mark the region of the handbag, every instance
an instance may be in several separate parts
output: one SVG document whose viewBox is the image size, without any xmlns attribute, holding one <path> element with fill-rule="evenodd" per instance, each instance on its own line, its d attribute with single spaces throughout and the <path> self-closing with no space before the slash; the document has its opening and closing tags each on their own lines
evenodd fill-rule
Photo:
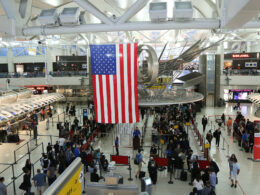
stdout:
<svg viewBox="0 0 260 195">
<path fill-rule="evenodd" d="M 164 140 L 162 139 L 160 139 L 160 143 L 163 145 L 164 144 Z"/>
<path fill-rule="evenodd" d="M 26 191 L 27 189 L 27 188 L 24 182 L 20 184 L 19 189 Z"/>
</svg>

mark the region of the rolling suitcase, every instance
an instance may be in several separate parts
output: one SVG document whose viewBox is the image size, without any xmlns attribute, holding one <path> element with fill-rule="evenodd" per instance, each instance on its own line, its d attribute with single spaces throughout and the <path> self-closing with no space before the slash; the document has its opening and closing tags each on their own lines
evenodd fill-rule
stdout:
<svg viewBox="0 0 260 195">
<path fill-rule="evenodd" d="M 140 179 L 144 177 L 145 177 L 145 172 L 144 171 L 140 171 L 139 178 Z"/>
<path fill-rule="evenodd" d="M 187 172 L 183 171 L 182 171 L 180 176 L 180 180 L 183 181 L 187 181 Z"/>
</svg>

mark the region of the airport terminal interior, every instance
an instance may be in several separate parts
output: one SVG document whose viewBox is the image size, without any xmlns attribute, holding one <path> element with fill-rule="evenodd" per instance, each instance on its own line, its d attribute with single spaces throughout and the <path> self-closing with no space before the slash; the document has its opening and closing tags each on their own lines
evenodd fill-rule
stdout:
<svg viewBox="0 0 260 195">
<path fill-rule="evenodd" d="M 260 169 L 260 0 L 0 0 L 0 195 L 17 195 L 24 194 L 47 195 L 194 195 L 259 195 Z"/>
</svg>

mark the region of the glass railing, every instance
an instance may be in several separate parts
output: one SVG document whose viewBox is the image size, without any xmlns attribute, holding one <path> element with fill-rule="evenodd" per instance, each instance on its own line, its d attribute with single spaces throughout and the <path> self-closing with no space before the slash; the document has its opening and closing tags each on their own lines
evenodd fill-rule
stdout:
<svg viewBox="0 0 260 195">
<path fill-rule="evenodd" d="M 0 78 L 30 78 L 45 77 L 45 73 L 41 72 L 25 72 L 23 73 L 0 73 Z M 85 71 L 57 71 L 53 72 L 50 72 L 49 75 L 55 77 L 69 77 L 86 76 L 89 74 Z"/>
<path fill-rule="evenodd" d="M 260 70 L 255 69 L 245 70 L 231 69 L 233 70 L 228 69 L 230 70 L 223 70 L 223 75 L 232 76 L 241 76 L 239 75 L 244 76 L 260 76 Z"/>
<path fill-rule="evenodd" d="M 54 77 L 66 77 L 81 76 L 86 76 L 88 75 L 87 71 L 56 71 L 54 72 L 50 72 L 49 74 Z"/>
</svg>

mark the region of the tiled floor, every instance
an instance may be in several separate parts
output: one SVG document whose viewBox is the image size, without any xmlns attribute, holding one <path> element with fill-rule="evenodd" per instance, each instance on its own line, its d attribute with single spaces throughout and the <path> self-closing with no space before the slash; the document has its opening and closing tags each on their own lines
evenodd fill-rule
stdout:
<svg viewBox="0 0 260 195">
<path fill-rule="evenodd" d="M 247 159 L 252 156 L 252 155 L 239 150 L 237 143 L 233 143 L 233 139 L 227 136 L 226 131 L 222 130 L 222 134 L 225 139 L 225 150 L 222 150 L 223 146 L 223 139 L 221 139 L 220 149 L 216 149 L 214 142 L 210 152 L 211 157 L 217 162 L 220 168 L 219 179 L 219 183 L 216 189 L 217 194 L 239 194 L 254 195 L 259 194 L 259 188 L 257 186 L 260 180 L 260 163 L 254 162 Z M 133 156 L 131 137 L 131 135 L 125 130 L 120 131 L 121 128 L 115 128 L 111 133 L 100 139 L 94 144 L 94 148 L 100 148 L 109 160 L 109 155 L 114 153 L 112 145 L 115 136 L 118 135 L 120 140 L 120 154 Z M 158 183 L 153 188 L 153 194 L 157 195 L 162 194 L 188 194 L 192 189 L 192 187 L 188 185 L 188 182 L 182 182 L 178 180 L 174 180 L 174 184 L 168 184 L 169 176 L 166 171 L 158 172 Z M 239 181 L 240 187 L 236 189 L 230 188 L 229 173 L 227 158 L 228 153 L 236 153 L 241 169 L 241 173 L 239 177 Z M 26 139 L 20 145 L 4 143 L 0 147 L 1 163 L 10 163 L 14 162 L 13 151 L 28 141 L 31 138 L 25 132 L 21 132 L 21 139 Z M 202 132 L 201 119 L 204 114 L 211 116 L 221 114 L 224 112 L 227 115 L 235 115 L 237 112 L 232 110 L 232 104 L 228 104 L 226 107 L 216 108 L 208 107 L 197 114 L 198 129 Z M 50 135 L 58 136 L 58 132 L 56 126 L 57 116 L 52 126 L 51 122 L 49 130 L 46 130 L 46 121 L 40 122 L 38 133 L 46 136 L 39 136 L 38 143 L 44 142 L 44 150 L 45 150 L 48 142 L 50 142 Z M 133 160 L 131 160 L 133 170 L 132 173 L 133 181 L 130 182 L 127 180 L 129 176 L 129 172 L 126 167 L 117 167 L 116 172 L 124 176 L 124 184 L 131 184 L 140 186 L 140 181 L 134 178 L 137 167 L 133 164 Z M 153 116 L 149 116 L 148 121 L 148 126 L 144 143 L 144 158 L 146 162 L 148 162 L 150 146 L 151 146 L 151 127 L 153 119 Z M 252 120 L 258 119 L 253 116 L 255 108 L 250 104 L 242 104 L 241 113 Z M 29 157 L 26 155 L 14 166 L 15 176 L 18 176 L 22 171 L 25 161 Z M 42 149 L 39 145 L 31 154 L 31 160 L 33 163 L 41 157 Z M 195 153 L 199 153 L 197 145 L 192 134 L 189 130 L 189 137 L 190 143 Z M 11 181 L 12 170 L 10 166 L 10 168 L 0 175 L 6 178 L 5 184 Z M 26 145 L 17 151 L 17 159 L 22 156 L 28 150 Z M 207 126 L 207 130 L 214 129 L 215 122 L 215 117 L 210 117 L 209 125 Z M 28 144 L 31 149 L 36 147 L 35 145 L 35 141 L 32 141 Z M 9 194 L 14 194 L 11 185 L 7 187 Z M 16 187 L 17 189 L 22 180 L 21 176 L 16 183 Z M 0 172 L 8 166 L 5 165 L 0 165 Z M 63 108 L 59 107 L 56 111 L 62 114 Z M 41 166 L 39 162 L 35 165 L 35 169 Z M 53 144 L 57 139 L 57 137 L 52 137 Z M 136 124 L 141 128 L 143 123 Z M 63 116 L 61 115 L 59 120 L 63 120 Z M 87 175 L 87 182 L 89 182 L 89 175 Z M 18 189 L 17 194 L 22 194 Z M 229 146 L 229 152 L 227 149 L 227 143 Z"/>
</svg>

